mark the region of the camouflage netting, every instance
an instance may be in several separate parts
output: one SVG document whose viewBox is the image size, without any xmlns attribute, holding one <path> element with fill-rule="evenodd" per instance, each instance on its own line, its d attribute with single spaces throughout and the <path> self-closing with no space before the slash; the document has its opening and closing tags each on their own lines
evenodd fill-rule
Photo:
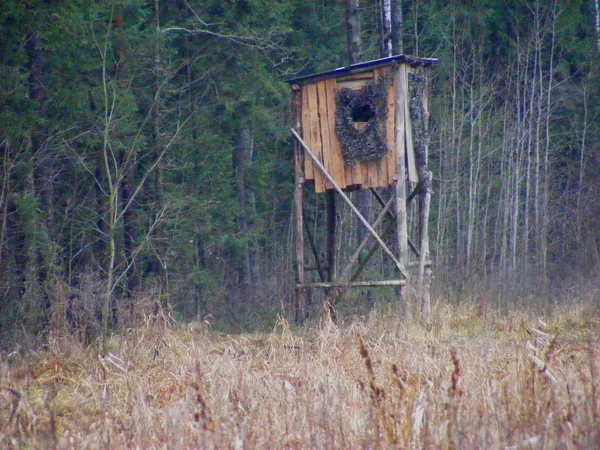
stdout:
<svg viewBox="0 0 600 450">
<path fill-rule="evenodd" d="M 389 82 L 385 77 L 376 83 L 366 86 L 359 90 L 345 89 L 339 90 L 336 97 L 336 132 L 340 141 L 346 166 L 353 166 L 356 161 L 367 162 L 380 160 L 388 151 L 386 133 L 385 120 L 380 122 L 377 118 L 385 118 L 387 114 L 387 93 Z M 366 126 L 362 131 L 355 127 L 355 122 L 366 122 Z M 357 110 L 362 117 L 356 120 Z"/>
</svg>

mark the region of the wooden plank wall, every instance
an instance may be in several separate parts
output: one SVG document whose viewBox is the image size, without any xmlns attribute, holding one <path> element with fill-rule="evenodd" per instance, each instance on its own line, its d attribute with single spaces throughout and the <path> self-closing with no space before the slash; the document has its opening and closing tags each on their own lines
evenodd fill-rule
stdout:
<svg viewBox="0 0 600 450">
<path fill-rule="evenodd" d="M 409 96 L 410 94 L 408 82 L 408 74 L 414 70 L 408 65 L 403 65 L 406 97 L 405 105 L 406 111 L 405 115 L 406 149 L 407 172 L 409 181 L 416 183 L 418 181 L 418 177 L 415 163 L 414 150 L 412 136 L 412 121 L 410 113 L 410 100 Z"/>
<path fill-rule="evenodd" d="M 408 93 L 408 77 L 409 65 L 400 65 L 402 87 L 390 85 L 388 89 L 388 106 L 387 117 L 381 119 L 380 125 L 386 129 L 388 152 L 382 160 L 377 162 L 356 162 L 353 167 L 345 166 L 340 143 L 335 130 L 336 114 L 336 94 L 339 82 L 341 87 L 359 89 L 367 83 L 376 82 L 381 76 L 388 76 L 395 80 L 392 72 L 397 70 L 396 66 L 384 67 L 337 79 L 333 78 L 303 85 L 301 98 L 302 138 L 313 151 L 342 189 L 359 189 L 390 186 L 395 183 L 396 169 L 395 120 L 395 92 L 398 87 Z M 408 97 L 401 107 L 405 110 L 404 135 L 400 137 L 404 143 L 410 181 L 416 181 L 416 170 L 414 166 L 414 157 Z M 314 180 L 316 193 L 320 193 L 333 187 L 313 164 L 310 158 L 304 158 L 305 180 Z"/>
</svg>

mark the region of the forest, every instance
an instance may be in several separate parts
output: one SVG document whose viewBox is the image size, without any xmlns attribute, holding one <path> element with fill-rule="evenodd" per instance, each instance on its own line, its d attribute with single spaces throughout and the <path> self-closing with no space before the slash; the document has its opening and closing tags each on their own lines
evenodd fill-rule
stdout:
<svg viewBox="0 0 600 450">
<path fill-rule="evenodd" d="M 600 0 L 0 0 L 0 449 L 107 449 L 111 448 L 188 449 L 585 449 L 600 448 L 600 116 Z M 296 107 L 323 91 L 326 101 L 308 114 L 318 124 L 347 137 L 361 128 L 378 137 L 380 120 L 395 127 L 362 148 L 355 142 L 352 157 L 384 161 L 390 136 L 395 136 L 395 159 L 386 160 L 388 181 L 365 189 L 332 191 L 302 165 L 298 124 L 306 123 Z M 345 73 L 387 58 L 353 94 L 328 80 L 300 87 L 300 78 L 340 68 Z M 419 245 L 418 264 L 404 265 L 410 237 Z M 366 245 L 366 222 L 381 236 L 379 245 Z M 350 260 L 358 265 L 355 279 L 334 262 Z M 413 180 L 408 141 L 414 133 Z M 397 283 L 364 285 L 384 277 Z M 306 240 L 304 255 L 298 249 L 299 236 Z M 335 290 L 324 281 L 340 281 Z"/>
<path fill-rule="evenodd" d="M 293 168 L 289 78 L 346 66 L 351 43 L 363 62 L 382 57 L 390 44 L 381 19 L 386 0 L 360 0 L 359 42 L 347 42 L 347 3 L 339 0 L 178 0 L 2 0 L 0 10 L 0 325 L 3 346 L 8 347 L 25 335 L 44 339 L 57 327 L 91 344 L 105 330 L 120 330 L 136 317 L 161 311 L 175 321 L 205 321 L 222 331 L 270 330 L 279 318 L 293 318 Z M 433 1 L 397 0 L 403 20 L 399 44 L 403 54 L 440 60 L 431 73 L 429 165 L 434 177 L 430 225 L 431 255 L 434 267 L 433 297 L 457 303 L 466 298 L 498 307 L 557 304 L 577 289 L 598 289 L 600 258 L 600 152 L 600 21 L 597 0 L 531 0 Z M 341 316 L 362 313 L 375 302 L 395 302 L 393 291 L 355 291 L 340 309 Z M 339 208 L 339 253 L 348 252 L 361 226 L 346 207 Z M 390 270 L 381 254 L 367 270 L 381 273 Z M 324 196 L 312 193 L 307 197 L 314 212 L 324 207 Z M 307 213 L 318 242 L 326 241 L 325 230 Z"/>
</svg>

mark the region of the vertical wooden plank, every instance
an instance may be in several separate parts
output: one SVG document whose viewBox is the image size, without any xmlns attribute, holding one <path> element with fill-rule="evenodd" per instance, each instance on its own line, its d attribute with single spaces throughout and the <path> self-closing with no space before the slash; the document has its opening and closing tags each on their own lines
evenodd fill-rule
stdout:
<svg viewBox="0 0 600 450">
<path fill-rule="evenodd" d="M 366 163 L 367 171 L 367 187 L 371 188 L 378 186 L 378 173 L 379 161 L 371 161 Z"/>
<path fill-rule="evenodd" d="M 426 116 L 429 120 L 429 100 L 430 78 L 431 74 L 429 68 L 422 68 L 422 72 L 425 77 L 425 80 L 423 94 L 423 103 L 425 110 Z"/>
<path fill-rule="evenodd" d="M 325 82 L 326 93 L 327 97 L 327 116 L 329 127 L 330 145 L 330 149 L 333 166 L 333 175 L 335 180 L 342 189 L 346 188 L 347 185 L 346 174 L 342 152 L 341 145 L 336 133 L 336 112 L 337 108 L 336 103 L 336 89 L 337 83 L 335 79 L 330 79 Z"/>
<path fill-rule="evenodd" d="M 385 182 L 387 174 L 387 154 L 382 157 L 377 166 L 377 187 L 382 187 L 386 186 Z"/>
<path fill-rule="evenodd" d="M 331 148 L 329 124 L 327 105 L 326 81 L 322 81 L 317 83 L 318 114 L 320 134 L 320 138 L 322 145 L 322 154 L 321 161 L 329 173 L 335 178 L 333 158 Z M 328 190 L 333 189 L 333 185 L 327 180 L 325 180 L 325 189 Z"/>
<path fill-rule="evenodd" d="M 336 132 L 336 140 L 340 147 L 340 152 L 342 155 L 343 165 L 345 175 L 346 185 L 347 187 L 356 185 L 359 182 L 354 180 L 355 166 L 347 166 L 344 158 L 343 157 L 343 152 L 341 148 L 341 144 L 339 138 Z M 336 85 L 335 95 L 337 96 L 338 89 L 343 89 L 339 85 L 337 80 Z"/>
<path fill-rule="evenodd" d="M 305 283 L 304 251 L 303 208 L 303 185 L 304 181 L 302 172 L 303 166 L 302 160 L 303 156 L 303 149 L 297 140 L 295 140 L 294 151 L 294 165 L 295 169 L 294 192 L 294 213 L 296 245 L 295 247 L 296 253 L 295 265 L 296 273 L 295 310 L 295 319 L 297 324 L 301 324 L 304 320 L 305 314 L 305 290 L 299 287 Z M 301 122 L 300 109 L 302 98 L 301 93 L 296 89 L 292 94 L 293 109 L 296 129 Z"/>
<path fill-rule="evenodd" d="M 355 183 L 353 179 L 353 171 L 351 167 L 344 166 L 345 176 L 346 182 L 346 186 L 348 187 L 354 185 Z"/>
<path fill-rule="evenodd" d="M 394 150 L 395 152 L 393 139 L 394 131 L 394 85 L 393 66 L 382 68 L 382 76 L 386 77 L 387 87 L 387 103 L 386 116 L 382 122 L 382 125 L 385 132 L 383 136 L 386 142 L 387 148 L 387 153 L 384 157 L 382 162 L 379 183 L 380 187 L 385 187 L 391 185 L 395 166 L 395 159 L 393 158 Z"/>
<path fill-rule="evenodd" d="M 396 160 L 394 164 L 395 171 L 394 178 L 397 184 L 399 179 L 398 177 L 401 169 L 406 173 L 405 166 L 397 167 L 400 162 L 406 163 L 406 123 L 405 119 L 407 106 L 406 105 L 407 101 L 406 64 L 399 64 L 396 71 L 394 84 L 395 84 L 394 100 L 395 104 L 394 110 L 395 114 L 394 120 L 395 150 Z"/>
<path fill-rule="evenodd" d="M 321 141 L 321 133 L 318 114 L 319 114 L 318 105 L 318 96 L 316 83 L 306 85 L 307 93 L 309 113 L 310 131 L 308 145 L 320 162 L 323 162 L 322 146 Z M 324 183 L 324 179 L 321 173 L 317 170 L 314 171 L 315 187 L 316 192 L 320 193 L 325 191 Z"/>
<path fill-rule="evenodd" d="M 363 165 L 364 164 L 359 161 L 354 161 L 354 165 L 352 168 L 352 177 L 354 184 L 361 188 L 364 183 L 363 176 Z"/>
<path fill-rule="evenodd" d="M 310 113 L 309 108 L 307 86 L 305 85 L 301 87 L 301 113 L 302 133 L 303 139 L 310 143 Z M 313 163 L 310 158 L 304 158 L 304 175 L 306 180 L 314 180 L 314 172 Z"/>
<path fill-rule="evenodd" d="M 388 160 L 389 146 L 387 152 L 377 163 L 377 187 L 381 187 L 386 186 L 387 175 L 388 169 Z M 387 131 L 386 126 L 387 118 L 383 117 L 379 119 L 379 125 L 385 145 L 387 146 Z"/>
<path fill-rule="evenodd" d="M 369 184 L 369 180 L 368 173 L 369 175 L 368 164 L 365 162 L 361 162 L 360 164 L 361 178 L 361 188 L 368 188 Z"/>
<path fill-rule="evenodd" d="M 367 163 L 368 173 L 368 187 L 373 188 L 381 186 L 382 181 L 381 179 L 382 171 L 382 167 L 386 165 L 385 157 L 382 157 L 379 161 L 375 161 Z M 377 84 L 380 80 L 381 77 L 385 75 L 383 69 L 380 68 L 373 71 L 373 75 L 374 83 Z M 385 129 L 385 118 L 377 117 L 377 125 L 380 131 Z"/>
<path fill-rule="evenodd" d="M 428 165 L 429 155 L 429 144 L 431 135 L 430 122 L 429 97 L 430 93 L 430 85 L 431 75 L 430 68 L 425 67 L 422 69 L 424 77 L 423 102 L 425 116 L 426 120 L 427 132 L 428 135 L 427 144 L 425 155 L 426 164 Z"/>
<path fill-rule="evenodd" d="M 362 186 L 362 172 L 361 163 L 357 161 L 355 161 L 353 166 L 350 168 L 351 172 L 351 176 L 354 184 L 357 188 L 361 188 Z"/>
<path fill-rule="evenodd" d="M 396 73 L 397 81 L 395 120 L 397 168 L 396 181 L 396 225 L 399 249 L 399 256 L 398 260 L 402 266 L 406 267 L 408 260 L 408 235 L 407 218 L 406 195 L 406 161 L 405 144 L 404 137 L 406 129 L 405 117 L 407 110 L 405 106 L 407 102 L 406 81 L 406 64 L 400 64 Z M 404 300 L 404 289 L 401 288 L 400 295 L 402 300 Z"/>
<path fill-rule="evenodd" d="M 406 72 L 405 82 L 406 98 L 405 105 L 406 111 L 405 115 L 406 151 L 406 155 L 408 171 L 409 181 L 414 182 L 418 182 L 418 177 L 415 162 L 414 149 L 412 137 L 412 121 L 410 113 L 410 93 L 408 83 L 408 73 L 412 72 L 412 68 L 406 65 L 405 64 Z"/>
<path fill-rule="evenodd" d="M 370 171 L 370 180 L 371 182 L 369 187 L 377 187 L 382 186 L 383 181 L 382 176 L 384 169 L 383 169 L 386 165 L 386 157 L 382 156 L 380 160 L 374 162 L 374 167 L 369 167 Z M 377 84 L 383 76 L 385 76 L 385 68 L 374 69 L 374 82 Z M 385 117 L 380 117 L 376 117 L 377 123 L 380 133 L 385 130 Z"/>
<path fill-rule="evenodd" d="M 384 185 L 389 186 L 393 184 L 396 171 L 396 148 L 395 125 L 395 101 L 397 77 L 394 77 L 394 80 L 388 88 L 388 112 L 386 128 L 387 128 L 387 136 L 388 154 L 386 159 L 387 161 L 387 172 Z"/>
<path fill-rule="evenodd" d="M 361 189 L 368 188 L 369 181 L 368 175 L 369 171 L 367 162 L 360 161 L 356 161 L 357 168 L 359 181 Z M 359 128 L 364 131 L 366 127 L 366 123 L 359 123 L 354 124 Z"/>
<path fill-rule="evenodd" d="M 341 144 L 339 140 L 339 137 L 336 132 L 336 139 L 340 147 L 340 152 L 342 155 L 343 167 L 345 175 L 346 185 L 348 187 L 357 184 L 355 181 L 353 176 L 354 172 L 354 168 L 346 165 L 346 161 L 343 157 L 343 152 L 341 148 Z M 336 85 L 335 94 L 337 97 L 337 93 L 340 88 L 336 80 Z M 337 105 L 336 108 L 337 110 Z"/>
</svg>

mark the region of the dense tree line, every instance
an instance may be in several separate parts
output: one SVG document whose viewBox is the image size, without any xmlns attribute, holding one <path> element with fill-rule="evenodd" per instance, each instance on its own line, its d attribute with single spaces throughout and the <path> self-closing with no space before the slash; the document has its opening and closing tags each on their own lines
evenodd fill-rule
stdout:
<svg viewBox="0 0 600 450">
<path fill-rule="evenodd" d="M 174 309 L 179 318 L 202 318 L 208 315 L 242 328 L 289 311 L 293 280 L 291 251 L 292 175 L 288 86 L 283 81 L 291 75 L 326 70 L 347 64 L 346 3 L 338 0 L 305 1 L 115 0 L 2 0 L 0 10 L 0 281 L 1 330 L 5 338 L 22 332 L 38 334 L 57 326 L 75 329 L 94 339 L 102 328 L 116 327 L 138 311 Z M 435 174 L 431 229 L 437 292 L 458 295 L 479 291 L 504 300 L 575 282 L 600 264 L 599 134 L 600 56 L 597 0 L 419 1 L 391 1 L 404 23 L 400 44 L 406 54 L 439 58 L 431 97 L 432 127 L 430 166 Z M 378 58 L 389 39 L 382 31 L 381 9 L 387 1 L 365 0 L 358 2 L 361 19 L 361 61 Z M 350 240 L 357 225 L 343 208 L 341 242 Z M 312 195 L 313 208 L 322 208 L 323 198 Z"/>
</svg>

